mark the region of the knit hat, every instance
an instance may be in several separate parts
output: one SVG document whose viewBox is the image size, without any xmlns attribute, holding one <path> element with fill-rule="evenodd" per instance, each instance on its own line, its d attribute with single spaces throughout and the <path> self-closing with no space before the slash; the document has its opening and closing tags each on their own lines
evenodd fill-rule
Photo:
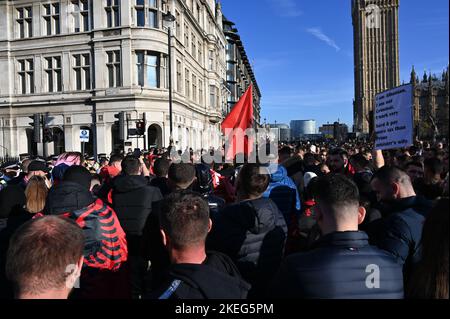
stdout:
<svg viewBox="0 0 450 319">
<path fill-rule="evenodd" d="M 91 175 L 87 169 L 81 166 L 74 166 L 68 167 L 63 176 L 63 182 L 72 182 L 76 183 L 80 185 L 84 188 L 86 189 L 90 189 L 91 181 L 92 178 Z"/>
</svg>

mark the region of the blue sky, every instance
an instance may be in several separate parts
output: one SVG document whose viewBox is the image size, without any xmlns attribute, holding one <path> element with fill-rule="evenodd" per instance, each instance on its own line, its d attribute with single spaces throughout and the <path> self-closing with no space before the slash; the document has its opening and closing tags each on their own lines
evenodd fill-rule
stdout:
<svg viewBox="0 0 450 319">
<path fill-rule="evenodd" d="M 267 118 L 267 122 L 289 123 L 291 119 L 315 119 L 319 125 L 340 119 L 351 127 L 353 120 L 352 102 L 354 95 L 353 60 L 353 36 L 351 16 L 351 0 L 222 0 L 223 10 L 227 18 L 236 23 L 248 55 L 254 66 L 255 74 L 263 96 L 262 103 L 262 119 Z M 411 66 L 414 65 L 421 78 L 425 70 L 441 74 L 449 59 L 449 0 L 401 0 L 399 28 L 401 81 L 409 82 Z"/>
</svg>

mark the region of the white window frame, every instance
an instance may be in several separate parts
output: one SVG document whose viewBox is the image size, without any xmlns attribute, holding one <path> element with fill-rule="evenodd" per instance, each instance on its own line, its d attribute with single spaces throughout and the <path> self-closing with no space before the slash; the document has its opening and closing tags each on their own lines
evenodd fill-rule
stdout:
<svg viewBox="0 0 450 319">
<path fill-rule="evenodd" d="M 121 0 L 104 0 L 104 8 L 106 16 L 106 24 L 107 28 L 112 28 L 119 27 L 121 24 Z"/>
<path fill-rule="evenodd" d="M 18 7 L 15 8 L 15 14 L 16 16 L 15 20 L 16 30 L 16 38 L 21 39 L 27 38 L 31 38 L 33 35 L 33 7 L 29 5 L 28 6 L 24 6 Z M 20 15 L 21 11 L 22 13 L 22 18 Z"/>
<path fill-rule="evenodd" d="M 50 2 L 42 4 L 42 8 L 43 12 L 42 17 L 43 30 L 45 31 L 43 35 L 45 36 L 49 36 L 61 34 L 61 6 L 59 2 Z M 51 11 L 47 13 L 47 7 Z M 49 28 L 49 23 L 50 25 L 50 31 Z M 58 8 L 58 10 L 55 9 Z"/>
<path fill-rule="evenodd" d="M 122 72 L 121 68 L 122 64 L 122 58 L 120 49 L 116 49 L 114 50 L 110 50 L 106 51 L 106 63 L 108 75 L 108 80 L 107 87 L 111 88 L 116 87 L 121 87 L 122 85 Z M 111 79 L 111 75 L 110 71 L 112 68 L 112 73 L 113 77 Z M 112 59 L 110 59 L 110 58 L 110 53 L 112 57 Z"/>
<path fill-rule="evenodd" d="M 72 67 L 74 74 L 74 79 L 73 89 L 77 91 L 90 90 L 92 86 L 92 77 L 91 70 L 92 60 L 91 56 L 89 52 L 84 52 L 82 53 L 76 53 L 72 55 L 72 60 L 73 62 Z M 79 73 L 80 80 L 79 78 L 80 87 L 78 87 L 78 78 L 77 73 Z M 76 61 L 77 57 L 79 58 L 80 64 L 77 64 Z M 89 61 L 86 64 L 86 56 Z"/>
<path fill-rule="evenodd" d="M 71 0 L 70 3 L 71 8 L 72 22 L 73 32 L 76 33 L 82 32 L 86 32 L 90 31 L 92 27 L 91 14 L 92 3 L 91 0 Z M 87 27 L 86 24 L 86 20 L 87 22 Z"/>
<path fill-rule="evenodd" d="M 59 55 L 55 56 L 44 56 L 42 60 L 43 64 L 43 69 L 45 76 L 45 85 L 47 93 L 51 93 L 62 92 L 63 88 L 62 57 Z M 59 59 L 59 67 L 57 62 Z M 50 60 L 50 66 L 48 63 Z"/>
<path fill-rule="evenodd" d="M 17 88 L 16 92 L 19 94 L 31 94 L 35 93 L 35 82 L 34 78 L 35 70 L 35 62 L 33 57 L 23 57 L 16 60 L 17 70 Z M 30 69 L 30 63 L 34 66 Z M 23 62 L 23 68 L 20 66 Z"/>
</svg>

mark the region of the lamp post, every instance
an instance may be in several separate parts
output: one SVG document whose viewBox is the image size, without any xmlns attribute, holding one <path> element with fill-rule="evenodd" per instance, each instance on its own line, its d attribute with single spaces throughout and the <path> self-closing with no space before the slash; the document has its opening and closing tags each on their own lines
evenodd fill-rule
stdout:
<svg viewBox="0 0 450 319">
<path fill-rule="evenodd" d="M 163 14 L 164 27 L 166 27 L 168 31 L 168 70 L 169 76 L 168 74 L 169 96 L 169 110 L 170 132 L 170 146 L 174 145 L 173 144 L 173 111 L 172 88 L 172 48 L 171 46 L 172 30 L 174 27 L 174 23 L 176 20 L 175 16 L 173 16 L 169 11 L 165 14 Z"/>
</svg>

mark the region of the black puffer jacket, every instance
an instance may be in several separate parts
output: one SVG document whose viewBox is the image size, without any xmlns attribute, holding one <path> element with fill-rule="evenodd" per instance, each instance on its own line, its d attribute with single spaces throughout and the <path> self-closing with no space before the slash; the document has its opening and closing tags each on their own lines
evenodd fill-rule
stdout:
<svg viewBox="0 0 450 319">
<path fill-rule="evenodd" d="M 220 251 L 228 255 L 236 264 L 245 280 L 249 282 L 252 286 L 249 296 L 254 297 L 262 296 L 265 292 L 267 283 L 272 277 L 278 268 L 284 252 L 285 243 L 287 235 L 287 227 L 284 218 L 273 201 L 265 198 L 261 198 L 255 200 L 245 201 L 230 206 L 224 209 L 213 221 L 213 227 L 207 241 L 208 249 Z"/>
<path fill-rule="evenodd" d="M 146 221 L 149 215 L 152 211 L 153 204 L 163 198 L 159 189 L 153 186 L 149 186 L 146 178 L 142 176 L 132 176 L 122 175 L 117 177 L 113 181 L 113 188 L 112 197 L 113 207 L 126 234 L 129 248 L 130 255 L 137 255 L 140 251 L 140 243 L 143 229 Z"/>
<path fill-rule="evenodd" d="M 369 245 L 367 233 L 355 231 L 331 233 L 316 241 L 310 251 L 289 256 L 284 260 L 269 292 L 269 296 L 277 298 L 284 298 L 296 299 L 301 298 L 324 299 L 403 299 L 403 287 L 402 266 L 396 262 L 394 257 L 387 252 Z"/>
<path fill-rule="evenodd" d="M 164 299 L 245 299 L 251 286 L 243 280 L 238 270 L 229 257 L 220 253 L 212 252 L 207 252 L 207 258 L 203 264 L 179 264 L 171 265 L 166 283 L 158 290 L 149 297 Z"/>
<path fill-rule="evenodd" d="M 427 215 L 432 206 L 432 202 L 418 196 L 406 198 L 397 200 L 387 205 L 381 207 L 382 214 L 384 212 L 384 217 L 368 225 L 367 231 L 372 244 L 393 254 L 403 266 L 405 283 L 412 271 L 421 258 L 421 244 L 423 225 Z"/>
</svg>

